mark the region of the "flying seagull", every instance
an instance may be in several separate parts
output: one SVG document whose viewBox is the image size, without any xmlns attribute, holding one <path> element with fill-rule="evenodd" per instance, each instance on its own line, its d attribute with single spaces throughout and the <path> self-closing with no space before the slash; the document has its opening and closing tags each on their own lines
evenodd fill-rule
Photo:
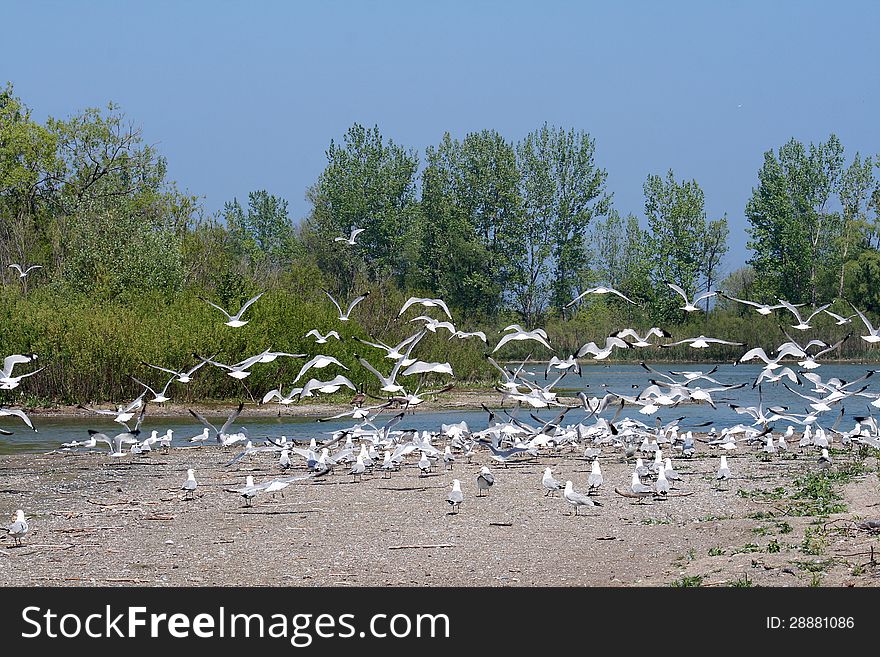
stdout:
<svg viewBox="0 0 880 657">
<path fill-rule="evenodd" d="M 606 294 L 611 293 L 623 299 L 632 304 L 636 305 L 636 302 L 627 297 L 620 292 L 610 287 L 599 286 L 585 290 L 563 307 L 568 308 L 575 304 L 585 296 L 588 294 Z"/>
<path fill-rule="evenodd" d="M 25 278 L 30 272 L 36 269 L 42 268 L 42 265 L 32 265 L 24 269 L 18 263 L 13 263 L 9 265 L 8 264 L 8 268 L 12 268 L 18 271 L 19 277 L 21 279 Z"/>
<path fill-rule="evenodd" d="M 343 242 L 351 246 L 355 245 L 356 237 L 366 229 L 360 228 L 353 228 L 348 238 L 344 237 L 338 237 L 334 238 L 334 242 Z"/>
<path fill-rule="evenodd" d="M 356 305 L 365 299 L 371 292 L 368 291 L 358 296 L 350 302 L 344 314 L 339 304 L 327 290 L 323 291 L 337 309 L 339 313 L 338 318 L 341 321 L 348 321 L 350 314 Z"/>
<path fill-rule="evenodd" d="M 419 304 L 426 307 L 440 307 L 451 320 L 452 318 L 451 314 L 445 302 L 441 299 L 435 299 L 411 297 L 405 302 L 398 315 L 399 318 L 412 304 Z"/>
<path fill-rule="evenodd" d="M 710 291 L 698 294 L 691 301 L 684 290 L 679 286 L 672 282 L 666 281 L 667 286 L 683 298 L 686 305 L 680 308 L 686 312 L 691 312 L 703 310 L 697 306 L 699 302 L 717 295 L 719 291 Z"/>
<path fill-rule="evenodd" d="M 245 302 L 236 315 L 230 315 L 226 310 L 207 299 L 199 297 L 213 307 L 219 310 L 227 317 L 228 321 L 223 323 L 226 325 L 235 328 L 243 326 L 249 322 L 246 320 L 241 320 L 241 317 L 246 310 L 261 297 L 265 293 L 261 293 Z"/>
</svg>

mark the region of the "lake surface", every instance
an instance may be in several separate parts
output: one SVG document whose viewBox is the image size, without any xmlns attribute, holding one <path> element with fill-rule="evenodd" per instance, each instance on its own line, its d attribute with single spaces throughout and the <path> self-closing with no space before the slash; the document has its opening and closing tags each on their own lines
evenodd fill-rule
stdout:
<svg viewBox="0 0 880 657">
<path fill-rule="evenodd" d="M 717 410 L 706 404 L 683 404 L 673 408 L 667 406 L 650 416 L 639 413 L 638 407 L 627 406 L 620 416 L 636 418 L 651 425 L 659 418 L 663 423 L 684 416 L 682 427 L 711 421 L 718 430 L 738 423 L 751 424 L 750 416 L 736 414 L 727 403 L 755 407 L 759 402 L 759 392 L 750 386 L 762 369 L 760 365 L 750 364 L 736 365 L 720 364 L 712 377 L 726 385 L 746 383 L 745 388 L 712 394 Z M 33 417 L 37 432 L 30 431 L 16 418 L 0 417 L 0 426 L 15 433 L 10 436 L 0 436 L 0 454 L 51 450 L 68 441 L 88 439 L 87 429 L 93 429 L 115 435 L 121 426 L 102 416 L 80 418 Z M 636 364 L 583 364 L 581 377 L 570 373 L 553 389 L 566 397 L 583 391 L 590 397 L 602 397 L 608 390 L 633 397 L 656 377 Z M 248 417 L 246 408 L 233 427 L 233 432 L 244 426 L 254 443 L 267 436 L 306 441 L 327 439 L 334 431 L 352 426 L 352 420 L 346 419 L 317 423 L 314 417 Z M 488 417 L 484 410 L 419 411 L 406 416 L 396 429 L 439 430 L 441 424 L 465 421 L 472 430 L 486 429 Z M 174 430 L 174 445 L 187 444 L 189 438 L 201 433 L 202 427 L 192 416 L 151 418 L 148 414 L 142 426 L 142 437 L 148 437 L 153 429 L 162 434 L 169 428 Z M 789 392 L 781 383 L 765 383 L 761 386 L 764 406 L 788 406 L 792 413 L 805 413 L 809 402 Z M 855 380 L 880 364 L 842 364 L 828 363 L 814 370 L 825 381 L 834 377 L 847 381 Z M 841 402 L 846 412 L 841 429 L 851 429 L 854 417 L 878 410 L 869 405 L 871 398 L 853 397 Z M 714 365 L 703 364 L 651 364 L 658 371 L 709 371 Z M 559 410 L 537 410 L 522 408 L 518 416 L 530 423 L 529 411 L 544 419 L 552 419 Z M 880 393 L 880 373 L 853 388 L 868 386 L 865 392 Z M 831 426 L 839 412 L 840 403 L 820 417 L 820 425 Z M 564 423 L 573 424 L 584 418 L 585 412 L 576 408 L 567 414 Z M 821 397 L 805 379 L 803 387 L 788 385 L 804 394 Z M 544 367 L 533 366 L 528 369 L 541 386 L 544 381 Z M 689 387 L 713 388 L 717 385 L 702 379 Z M 501 393 L 495 393 L 490 408 L 501 406 Z M 219 427 L 226 419 L 218 416 L 207 418 Z M 380 416 L 380 421 L 392 417 L 395 411 Z M 776 429 L 784 429 L 787 423 L 776 422 Z M 295 410 L 295 406 L 289 406 L 284 412 Z M 609 418 L 614 411 L 609 410 L 604 415 Z"/>
</svg>

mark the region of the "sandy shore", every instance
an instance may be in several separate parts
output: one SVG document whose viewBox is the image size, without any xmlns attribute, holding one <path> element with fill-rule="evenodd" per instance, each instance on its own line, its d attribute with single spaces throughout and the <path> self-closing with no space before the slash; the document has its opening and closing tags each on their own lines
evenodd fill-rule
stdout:
<svg viewBox="0 0 880 657">
<path fill-rule="evenodd" d="M 481 403 L 494 408 L 499 406 L 502 400 L 501 392 L 490 389 L 455 389 L 442 395 L 426 399 L 423 403 L 416 406 L 410 406 L 407 410 L 413 412 L 431 412 L 454 409 L 480 409 Z M 333 401 L 309 401 L 286 405 L 282 405 L 275 403 L 261 404 L 245 401 L 248 416 L 267 416 L 316 417 L 327 416 L 354 408 L 341 398 Z M 180 417 L 189 416 L 189 408 L 205 415 L 226 414 L 242 400 L 230 400 L 207 403 L 176 403 L 172 401 L 159 404 L 149 404 L 147 413 L 151 417 Z M 46 417 L 95 417 L 94 413 L 74 405 L 59 405 L 51 407 L 26 408 L 29 415 Z M 363 402 L 363 406 L 371 406 L 384 403 L 381 399 L 368 398 Z M 113 404 L 98 404 L 93 408 L 106 409 L 113 409 Z M 565 403 L 576 404 L 580 403 L 577 398 L 565 399 Z"/>
<path fill-rule="evenodd" d="M 24 508 L 32 526 L 22 547 L 13 547 L 11 538 L 0 536 L 0 585 L 143 585 L 176 586 L 231 585 L 461 585 L 465 586 L 542 585 L 667 585 L 682 580 L 721 587 L 737 582 L 763 586 L 880 585 L 880 571 L 869 555 L 872 546 L 880 557 L 880 537 L 855 528 L 853 520 L 880 517 L 877 460 L 844 453 L 835 455 L 835 470 L 855 460 L 865 467 L 850 483 L 836 487 L 847 510 L 824 518 L 796 515 L 799 502 L 792 498 L 795 478 L 817 471 L 814 452 L 764 461 L 752 448 L 728 456 L 733 477 L 721 491 L 714 480 L 719 454 L 702 444 L 697 457 L 673 460 L 683 479 L 670 499 L 642 502 L 615 494 L 614 487 L 627 491 L 632 467 L 613 454 L 600 458 L 606 482 L 595 499 L 603 505 L 574 516 L 562 497 L 545 497 L 540 481 L 544 466 L 552 467 L 557 478 L 584 489 L 590 466 L 578 453 L 544 455 L 504 467 L 481 450 L 468 465 L 461 456 L 452 471 L 421 476 L 413 458 L 388 480 L 377 472 L 354 484 L 346 466 L 324 479 L 293 483 L 280 496 L 259 495 L 250 509 L 230 488 L 242 486 L 246 475 L 253 475 L 258 483 L 280 474 L 274 455 L 258 454 L 225 467 L 235 452 L 213 447 L 173 449 L 170 453 L 112 459 L 103 454 L 24 454 L 0 457 L 0 511 L 5 515 Z M 460 479 L 465 496 L 459 515 L 451 515 L 445 499 L 453 477 Z M 476 497 L 475 477 L 484 463 L 496 474 L 496 483 L 486 497 Z M 187 467 L 194 467 L 199 485 L 194 501 L 185 500 L 180 489 Z M 292 474 L 307 472 L 300 464 Z"/>
</svg>

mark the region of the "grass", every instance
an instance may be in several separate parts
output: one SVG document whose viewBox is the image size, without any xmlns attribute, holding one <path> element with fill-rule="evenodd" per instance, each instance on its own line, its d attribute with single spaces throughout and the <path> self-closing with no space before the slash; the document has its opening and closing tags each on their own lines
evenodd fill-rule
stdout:
<svg viewBox="0 0 880 657">
<path fill-rule="evenodd" d="M 777 539 L 774 538 L 768 543 L 767 548 L 767 553 L 777 553 L 781 551 L 781 546 Z"/>
<path fill-rule="evenodd" d="M 833 559 L 824 559 L 826 560 L 806 561 L 794 561 L 793 564 L 800 570 L 812 573 L 824 573 L 830 568 L 833 563 Z"/>
<path fill-rule="evenodd" d="M 700 587 L 705 577 L 702 575 L 696 575 L 692 576 L 684 576 L 679 579 L 669 583 L 670 587 L 684 588 L 685 587 Z"/>
<path fill-rule="evenodd" d="M 647 518 L 640 521 L 640 524 L 645 525 L 667 525 L 671 524 L 671 520 L 666 519 Z"/>
<path fill-rule="evenodd" d="M 805 554 L 812 555 L 818 555 L 823 554 L 826 544 L 826 540 L 820 531 L 816 529 L 811 529 L 808 527 L 805 531 L 804 538 L 799 549 Z"/>
<path fill-rule="evenodd" d="M 724 549 L 720 547 L 712 547 L 714 548 L 710 548 L 708 552 L 708 556 L 721 556 L 725 554 Z"/>
<path fill-rule="evenodd" d="M 825 516 L 846 511 L 846 505 L 842 502 L 842 497 L 837 490 L 837 486 L 849 483 L 857 477 L 867 472 L 866 466 L 860 462 L 856 462 L 841 465 L 835 469 L 812 472 L 795 480 L 796 491 L 790 498 L 795 502 L 788 510 L 789 514 L 797 516 Z"/>
<path fill-rule="evenodd" d="M 748 499 L 753 498 L 759 498 L 767 500 L 774 500 L 783 499 L 786 495 L 786 489 L 783 487 L 777 487 L 771 490 L 759 488 L 750 490 L 740 489 L 737 492 L 737 496 Z"/>
<path fill-rule="evenodd" d="M 762 552 L 763 550 L 759 545 L 751 543 L 747 544 L 734 550 L 733 550 L 732 554 L 738 554 L 749 553 Z"/>
<path fill-rule="evenodd" d="M 732 587 L 755 587 L 754 582 L 746 575 L 731 582 L 729 586 Z"/>
</svg>

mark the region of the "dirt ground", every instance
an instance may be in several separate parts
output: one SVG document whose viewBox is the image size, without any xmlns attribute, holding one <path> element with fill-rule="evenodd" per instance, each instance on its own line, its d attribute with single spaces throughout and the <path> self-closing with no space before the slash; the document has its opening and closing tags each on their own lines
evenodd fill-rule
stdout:
<svg viewBox="0 0 880 657">
<path fill-rule="evenodd" d="M 642 502 L 616 494 L 615 487 L 628 492 L 632 466 L 608 450 L 600 459 L 605 481 L 595 500 L 603 505 L 571 515 L 572 508 L 560 495 L 546 498 L 540 482 L 544 467 L 550 466 L 558 480 L 572 479 L 576 490 L 585 490 L 590 466 L 578 453 L 546 454 L 504 467 L 481 449 L 469 464 L 460 456 L 450 473 L 439 468 L 422 477 L 413 457 L 387 480 L 378 471 L 355 483 L 344 465 L 325 478 L 293 483 L 280 494 L 257 496 L 249 509 L 231 488 L 243 486 L 248 473 L 259 483 L 281 474 L 274 454 L 257 454 L 225 467 L 236 451 L 217 447 L 173 448 L 170 453 L 113 459 L 103 454 L 19 454 L 0 458 L 0 513 L 10 518 L 17 508 L 24 509 L 31 525 L 22 547 L 14 547 L 11 537 L 0 536 L 0 585 L 146 585 L 169 586 L 248 585 L 345 586 L 373 585 L 538 586 L 659 586 L 672 584 L 782 586 L 878 586 L 880 536 L 856 528 L 854 520 L 880 517 L 880 489 L 875 458 L 835 452 L 832 473 L 856 460 L 862 469 L 849 483 L 835 486 L 847 510 L 824 517 L 794 515 L 801 506 L 792 497 L 797 477 L 818 472 L 814 452 L 763 459 L 758 452 L 743 448 L 728 457 L 733 478 L 719 488 L 714 478 L 720 455 L 702 443 L 693 459 L 672 458 L 683 478 L 668 499 Z M 459 514 L 451 514 L 446 499 L 453 477 L 461 480 L 465 497 Z M 475 477 L 484 464 L 497 476 L 487 496 L 478 498 Z M 191 466 L 199 483 L 194 500 L 185 500 L 180 488 Z M 301 458 L 293 473 L 307 473 Z"/>
</svg>

